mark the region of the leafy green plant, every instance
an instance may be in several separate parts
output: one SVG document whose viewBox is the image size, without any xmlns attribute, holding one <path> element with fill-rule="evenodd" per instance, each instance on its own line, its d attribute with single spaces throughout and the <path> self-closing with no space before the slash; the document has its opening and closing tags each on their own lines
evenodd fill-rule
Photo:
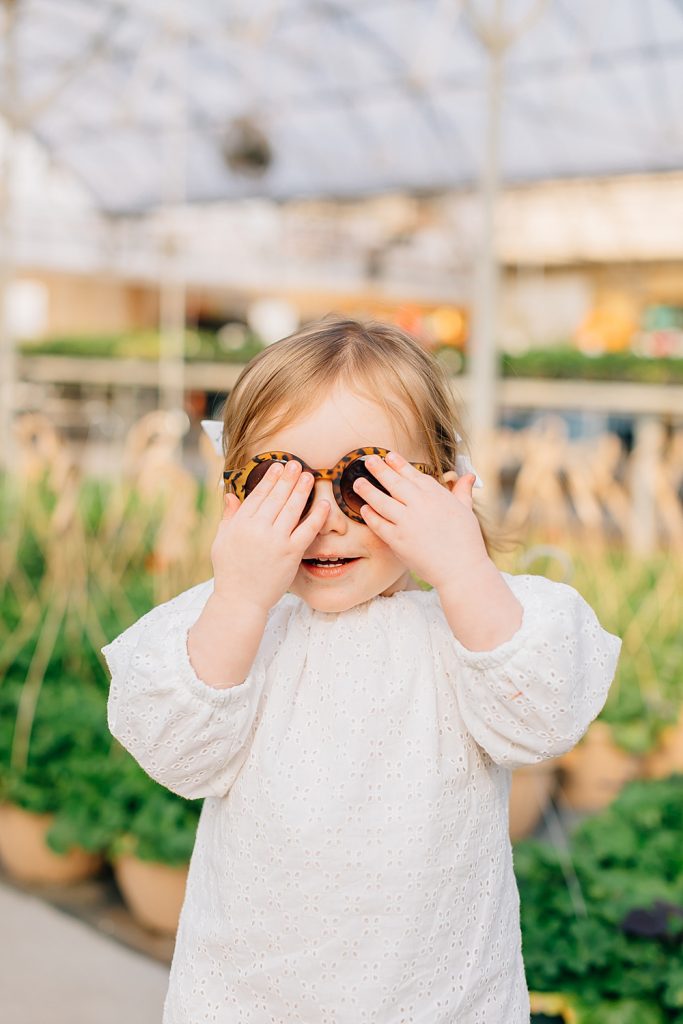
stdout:
<svg viewBox="0 0 683 1024">
<path fill-rule="evenodd" d="M 569 542 L 556 550 L 571 566 L 570 576 L 566 578 L 564 564 L 558 573 L 558 557 L 551 552 L 538 557 L 530 568 L 519 566 L 519 552 L 497 556 L 496 561 L 502 569 L 513 572 L 532 571 L 569 583 L 579 591 L 595 611 L 602 625 L 610 632 L 622 638 L 622 650 L 615 677 L 599 718 L 609 724 L 615 743 L 628 753 L 642 756 L 655 748 L 663 728 L 676 720 L 683 701 L 683 647 L 680 642 L 680 623 L 683 619 L 683 565 L 665 552 L 657 552 L 644 559 L 622 549 L 605 546 L 600 550 L 587 550 Z M 533 546 L 535 538 L 531 538 L 524 553 Z M 547 551 L 546 545 L 540 545 L 539 551 Z"/>
<path fill-rule="evenodd" d="M 159 332 L 152 330 L 113 335 L 58 337 L 36 341 L 26 341 L 20 344 L 21 354 L 27 356 L 61 356 L 79 358 L 130 358 L 159 360 L 162 342 Z M 252 333 L 246 332 L 244 344 L 237 348 L 225 350 L 221 345 L 217 336 L 213 333 L 188 329 L 185 338 L 185 353 L 187 361 L 205 361 L 246 363 L 264 348 L 262 342 Z"/>
<path fill-rule="evenodd" d="M 46 842 L 58 853 L 77 845 L 95 853 L 134 848 L 138 856 L 176 864 L 189 860 L 200 806 L 171 793 L 150 779 L 108 732 L 106 713 L 108 676 L 99 648 L 159 601 L 154 591 L 159 579 L 145 571 L 145 563 L 153 546 L 159 518 L 133 489 L 94 481 L 81 481 L 69 516 L 54 525 L 58 499 L 45 476 L 15 488 L 0 479 L 0 523 L 3 537 L 12 537 L 3 560 L 4 585 L 0 593 L 0 798 L 30 811 L 55 815 Z"/>
<path fill-rule="evenodd" d="M 83 762 L 77 775 L 72 777 L 68 792 L 64 795 L 54 823 L 47 836 L 48 844 L 58 852 L 63 852 L 73 845 L 104 852 L 110 859 L 129 852 L 142 859 L 176 866 L 189 862 L 193 847 L 199 815 L 203 801 L 185 799 L 167 790 L 149 777 L 123 747 L 113 740 L 108 757 L 93 757 Z"/>
<path fill-rule="evenodd" d="M 683 1024 L 683 964 L 681 958 L 683 927 L 683 774 L 664 780 L 630 782 L 610 807 L 582 823 L 572 834 L 566 853 L 538 840 L 525 840 L 515 845 L 514 864 L 520 893 L 524 961 L 531 990 L 574 993 L 591 1013 L 579 1018 L 590 1022 L 623 1021 Z M 650 1007 L 659 1008 L 659 1016 L 653 1016 Z"/>
<path fill-rule="evenodd" d="M 683 383 L 683 359 L 671 357 L 645 357 L 630 351 L 588 355 L 570 345 L 562 344 L 554 347 L 533 349 L 519 355 L 505 354 L 501 356 L 501 370 L 504 377 L 529 377 L 536 378 L 635 381 L 646 383 Z"/>
</svg>

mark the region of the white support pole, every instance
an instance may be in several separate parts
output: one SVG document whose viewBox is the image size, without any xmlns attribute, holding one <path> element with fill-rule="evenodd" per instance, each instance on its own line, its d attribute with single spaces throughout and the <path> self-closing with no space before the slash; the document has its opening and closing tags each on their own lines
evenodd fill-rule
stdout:
<svg viewBox="0 0 683 1024">
<path fill-rule="evenodd" d="M 472 449 L 484 479 L 492 480 L 492 475 L 486 469 L 492 454 L 493 436 L 497 423 L 497 395 L 498 377 L 497 354 L 498 312 L 500 277 L 497 253 L 496 226 L 497 199 L 500 187 L 500 138 L 502 95 L 503 46 L 498 44 L 497 34 L 502 25 L 502 0 L 496 0 L 495 27 L 489 38 L 485 125 L 485 139 L 480 186 L 481 231 L 478 248 L 473 309 L 473 323 L 469 348 L 470 402 L 470 430 Z"/>
<path fill-rule="evenodd" d="M 16 0 L 2 0 L 5 11 L 5 71 L 2 91 L 5 107 L 8 113 L 5 123 L 5 136 L 0 157 L 0 465 L 8 474 L 15 468 L 16 458 L 13 442 L 13 423 L 16 405 L 17 374 L 16 345 L 8 308 L 9 293 L 15 272 L 15 252 L 14 223 L 12 205 L 16 155 L 16 135 L 15 122 L 17 89 L 16 70 L 16 25 L 17 5 Z"/>
<path fill-rule="evenodd" d="M 177 3 L 169 27 L 169 46 L 172 54 L 169 63 L 169 82 L 171 105 L 167 139 L 167 151 L 164 163 L 164 193 L 167 206 L 168 228 L 162 243 L 160 293 L 160 327 L 159 406 L 168 411 L 182 411 L 184 407 L 186 304 L 186 286 L 182 248 L 182 236 L 177 218 L 178 208 L 186 199 L 187 123 L 187 37 L 180 20 L 180 9 Z"/>
<path fill-rule="evenodd" d="M 507 51 L 539 18 L 547 6 L 547 0 L 530 0 L 529 10 L 518 19 L 516 24 L 506 23 L 505 0 L 495 0 L 490 14 L 486 18 L 479 12 L 482 5 L 489 12 L 490 4 L 480 5 L 476 0 L 463 0 L 473 30 L 487 52 L 488 68 L 486 91 L 484 139 L 480 185 L 481 230 L 477 257 L 473 303 L 473 321 L 469 349 L 469 430 L 473 455 L 484 479 L 491 480 L 491 493 L 494 497 L 495 479 L 489 468 L 493 453 L 494 435 L 497 424 L 497 397 L 498 383 L 497 348 L 499 321 L 499 296 L 501 277 L 498 259 L 497 232 L 497 208 L 501 182 L 500 149 L 502 115 L 504 58 Z"/>
</svg>

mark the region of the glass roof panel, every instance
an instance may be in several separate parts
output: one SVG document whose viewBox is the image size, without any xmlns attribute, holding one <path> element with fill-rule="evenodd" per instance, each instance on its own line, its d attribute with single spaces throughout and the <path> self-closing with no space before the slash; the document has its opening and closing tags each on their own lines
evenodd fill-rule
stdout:
<svg viewBox="0 0 683 1024">
<path fill-rule="evenodd" d="M 161 202 L 169 187 L 164 162 L 175 132 L 185 125 L 188 199 L 359 195 L 392 189 L 433 190 L 472 184 L 481 168 L 488 56 L 468 8 L 486 22 L 495 6 L 490 0 L 335 0 L 197 0 L 191 4 L 161 5 L 155 0 L 23 0 L 15 49 L 19 72 L 19 104 L 13 114 L 91 189 L 96 201 L 110 212 L 133 212 Z M 683 132 L 677 112 L 683 89 L 683 3 L 672 0 L 547 0 L 540 17 L 530 23 L 506 55 L 501 154 L 503 179 L 531 180 L 564 175 L 589 175 L 683 167 Z M 515 24 L 534 6 L 532 0 L 507 0 L 505 9 Z M 259 174 L 244 171 L 245 165 L 271 160 L 271 166 Z M 0 75 L 5 70 L 5 41 L 0 47 Z"/>
</svg>

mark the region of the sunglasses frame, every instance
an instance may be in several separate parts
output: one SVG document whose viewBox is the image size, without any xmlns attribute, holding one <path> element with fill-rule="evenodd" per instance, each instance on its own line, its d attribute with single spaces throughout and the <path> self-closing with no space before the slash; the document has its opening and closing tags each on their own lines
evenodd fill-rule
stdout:
<svg viewBox="0 0 683 1024">
<path fill-rule="evenodd" d="M 249 475 L 255 468 L 264 462 L 285 462 L 293 460 L 300 462 L 303 470 L 313 474 L 314 484 L 319 480 L 328 480 L 332 482 L 334 495 L 337 503 L 346 516 L 356 522 L 366 525 L 365 520 L 347 505 L 342 495 L 341 480 L 346 469 L 354 462 L 373 454 L 385 458 L 390 449 L 372 446 L 356 449 L 346 454 L 332 468 L 313 470 L 299 457 L 291 453 L 279 451 L 271 451 L 255 455 L 243 469 L 227 470 L 223 472 L 225 491 L 229 484 L 241 502 L 245 500 L 247 483 Z M 438 479 L 439 473 L 432 467 L 423 463 L 410 463 L 414 468 Z M 373 477 L 372 483 L 386 493 L 385 488 Z M 307 503 L 312 500 L 313 488 L 311 490 Z M 307 513 L 305 507 L 302 517 Z"/>
</svg>

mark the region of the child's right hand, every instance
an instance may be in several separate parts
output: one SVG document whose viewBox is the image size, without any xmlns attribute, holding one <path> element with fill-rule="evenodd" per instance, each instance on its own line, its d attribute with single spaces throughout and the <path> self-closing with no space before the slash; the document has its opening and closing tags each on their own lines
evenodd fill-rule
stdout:
<svg viewBox="0 0 683 1024">
<path fill-rule="evenodd" d="M 211 548 L 211 559 L 214 571 L 214 595 L 227 597 L 232 601 L 249 602 L 266 612 L 285 594 L 295 577 L 304 554 L 324 523 L 330 508 L 329 501 L 318 501 L 299 525 L 299 520 L 315 478 L 309 473 L 302 473 L 302 466 L 295 460 L 290 460 L 284 470 L 280 464 L 272 465 L 243 503 L 232 493 L 225 494 L 223 515 Z"/>
</svg>

